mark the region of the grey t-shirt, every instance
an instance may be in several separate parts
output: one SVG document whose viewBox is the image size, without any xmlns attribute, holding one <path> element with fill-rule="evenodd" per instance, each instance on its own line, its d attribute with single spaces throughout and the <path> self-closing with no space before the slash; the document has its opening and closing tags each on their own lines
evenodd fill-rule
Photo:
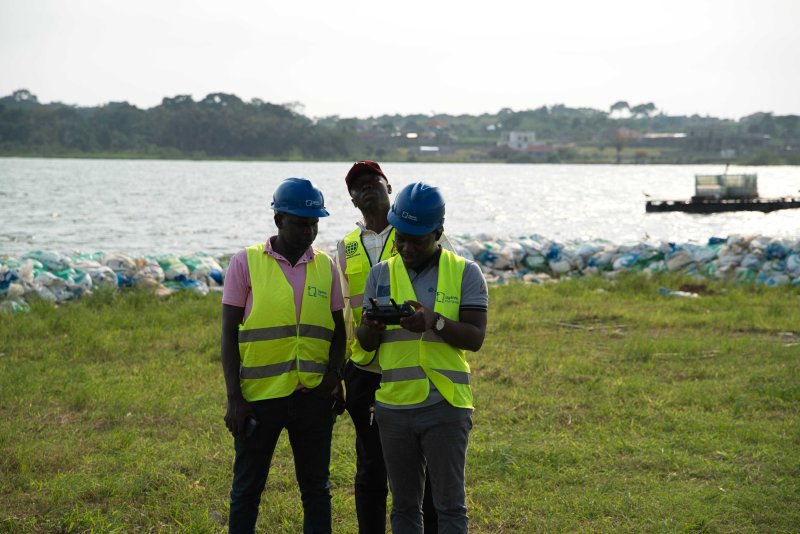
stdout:
<svg viewBox="0 0 800 534">
<path fill-rule="evenodd" d="M 488 311 L 488 293 L 487 284 L 479 265 L 467 259 L 462 279 L 460 310 L 469 310 Z M 408 268 L 408 274 L 418 302 L 428 308 L 433 309 L 435 305 L 436 290 L 438 282 L 438 257 L 418 272 Z M 369 302 L 369 298 L 377 298 L 379 304 L 388 304 L 391 295 L 390 278 L 388 263 L 384 261 L 373 266 L 369 272 L 364 291 L 364 303 Z M 443 397 L 430 381 L 430 394 L 426 400 L 418 404 L 398 406 L 379 403 L 384 407 L 394 409 L 407 409 L 428 406 L 442 401 Z M 375 357 L 379 358 L 380 346 Z"/>
</svg>

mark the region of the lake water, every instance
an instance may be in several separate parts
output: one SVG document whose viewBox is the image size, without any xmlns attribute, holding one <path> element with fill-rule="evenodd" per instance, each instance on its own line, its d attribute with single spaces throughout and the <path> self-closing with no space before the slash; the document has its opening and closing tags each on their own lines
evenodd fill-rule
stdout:
<svg viewBox="0 0 800 534">
<path fill-rule="evenodd" d="M 293 176 L 310 177 L 323 191 L 331 217 L 320 220 L 317 245 L 330 245 L 350 230 L 359 214 L 350 202 L 343 180 L 351 164 L 340 162 L 217 162 L 0 158 L 0 255 L 18 255 L 34 249 L 66 251 L 116 251 L 131 254 L 191 253 L 195 252 L 232 253 L 275 232 L 270 203 L 273 190 L 283 178 Z M 749 212 L 703 215 L 677 213 L 645 214 L 645 192 L 655 198 L 689 198 L 693 193 L 695 173 L 722 173 L 721 166 L 644 166 L 385 163 L 383 167 L 396 193 L 409 182 L 422 180 L 440 187 L 447 202 L 446 231 L 453 235 L 487 234 L 498 238 L 535 234 L 562 241 L 603 239 L 620 244 L 641 241 L 705 241 L 712 236 L 760 234 L 776 237 L 800 236 L 800 210 L 785 210 L 767 214 Z M 800 188 L 800 167 L 730 167 L 729 172 L 757 172 L 761 196 L 794 196 Z"/>
</svg>

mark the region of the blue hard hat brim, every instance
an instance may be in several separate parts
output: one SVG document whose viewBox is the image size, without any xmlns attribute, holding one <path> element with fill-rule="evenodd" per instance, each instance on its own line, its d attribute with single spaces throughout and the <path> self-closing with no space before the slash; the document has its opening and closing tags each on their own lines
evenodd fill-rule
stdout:
<svg viewBox="0 0 800 534">
<path fill-rule="evenodd" d="M 281 213 L 286 213 L 301 217 L 312 218 L 317 218 L 328 217 L 330 214 L 326 209 L 322 208 L 316 208 L 312 209 L 275 209 L 276 212 Z"/>
<path fill-rule="evenodd" d="M 405 234 L 419 236 L 425 235 L 433 232 L 441 228 L 442 224 L 437 222 L 437 223 L 430 225 L 414 225 L 399 217 L 394 213 L 390 211 L 387 217 L 389 223 L 399 232 Z"/>
</svg>

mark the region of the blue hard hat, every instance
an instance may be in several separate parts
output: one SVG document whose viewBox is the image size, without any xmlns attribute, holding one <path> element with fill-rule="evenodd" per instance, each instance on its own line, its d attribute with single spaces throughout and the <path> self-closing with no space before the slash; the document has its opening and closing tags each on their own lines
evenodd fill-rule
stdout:
<svg viewBox="0 0 800 534">
<path fill-rule="evenodd" d="M 438 188 L 422 182 L 417 182 L 406 186 L 400 191 L 395 200 L 388 215 L 388 221 L 401 233 L 413 235 L 424 235 L 435 231 L 443 226 L 445 213 L 445 201 Z"/>
<path fill-rule="evenodd" d="M 276 212 L 293 214 L 297 216 L 310 218 L 317 217 L 327 217 L 330 213 L 325 209 L 323 193 L 308 179 L 291 177 L 282 181 L 274 192 L 271 206 Z"/>
</svg>

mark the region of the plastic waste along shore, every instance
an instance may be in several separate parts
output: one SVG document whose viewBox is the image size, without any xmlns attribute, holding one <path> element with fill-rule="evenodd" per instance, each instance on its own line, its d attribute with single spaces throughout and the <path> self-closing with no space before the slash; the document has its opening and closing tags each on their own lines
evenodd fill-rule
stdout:
<svg viewBox="0 0 800 534">
<path fill-rule="evenodd" d="M 229 256 L 212 256 L 201 252 L 188 257 L 160 256 L 135 258 L 121 253 L 66 254 L 52 251 L 34 250 L 18 258 L 0 257 L 0 312 L 23 312 L 29 310 L 28 300 L 32 297 L 55 302 L 67 301 L 91 293 L 95 288 L 105 287 L 114 289 L 130 287 L 150 289 L 160 296 L 167 296 L 178 290 L 188 290 L 204 295 L 210 292 L 223 290 L 224 268 L 229 260 Z"/>
<path fill-rule="evenodd" d="M 500 284 L 516 281 L 535 284 L 547 283 L 565 278 L 597 275 L 612 278 L 624 272 L 641 272 L 646 274 L 674 272 L 702 278 L 718 279 L 738 283 L 754 283 L 776 287 L 800 284 L 800 239 L 776 239 L 764 236 L 731 235 L 726 238 L 712 237 L 705 243 L 643 242 L 628 244 L 616 244 L 601 240 L 560 242 L 536 235 L 500 239 L 480 233 L 472 236 L 449 236 L 458 254 L 478 262 L 489 283 Z M 230 255 L 214 256 L 200 252 L 187 257 L 173 255 L 133 257 L 119 253 L 68 254 L 52 251 L 34 250 L 18 258 L 0 257 L 0 312 L 23 312 L 29 309 L 27 302 L 31 297 L 57 302 L 67 301 L 89 293 L 98 287 L 120 288 L 133 287 L 146 288 L 166 297 L 176 291 L 193 291 L 204 295 L 212 291 L 221 291 Z M 335 247 L 329 247 L 328 253 L 334 255 Z"/>
<path fill-rule="evenodd" d="M 559 242 L 537 235 L 508 239 L 496 239 L 483 235 L 453 239 L 457 252 L 479 263 L 489 283 L 504 283 L 515 280 L 531 283 L 541 283 L 567 277 L 600 275 L 612 278 L 624 272 L 642 272 L 648 274 L 663 272 L 681 273 L 692 276 L 743 283 L 757 283 L 769 286 L 800 285 L 800 239 L 777 239 L 764 236 L 731 235 L 726 238 L 712 237 L 705 243 L 645 242 L 620 245 L 601 240 Z"/>
<path fill-rule="evenodd" d="M 659 294 L 663 296 L 667 296 L 687 298 L 697 298 L 700 296 L 696 293 L 679 290 L 671 290 L 667 288 L 661 287 L 659 289 Z"/>
</svg>

